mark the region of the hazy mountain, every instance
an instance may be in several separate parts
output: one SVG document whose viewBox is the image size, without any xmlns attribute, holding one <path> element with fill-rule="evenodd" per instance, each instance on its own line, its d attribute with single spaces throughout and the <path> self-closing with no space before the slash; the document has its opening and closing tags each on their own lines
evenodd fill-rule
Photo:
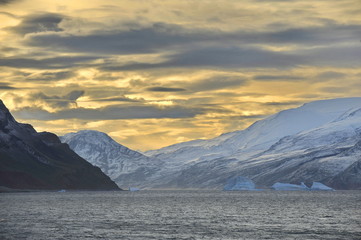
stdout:
<svg viewBox="0 0 361 240">
<path fill-rule="evenodd" d="M 19 123 L 15 120 L 0 99 L 0 186 L 5 187 L 19 189 L 76 189 L 99 190 L 119 190 L 117 185 L 97 167 L 93 166 L 71 150 L 67 144 L 63 144 L 56 135 L 48 132 L 37 133 L 31 125 Z"/>
<path fill-rule="evenodd" d="M 143 182 L 147 182 L 149 177 L 153 176 L 154 173 L 159 172 L 162 162 L 156 159 L 148 157 L 136 151 L 134 151 L 118 143 L 104 133 L 90 130 L 85 130 L 74 133 L 70 133 L 60 137 L 61 141 L 68 144 L 75 152 L 92 164 L 101 168 L 103 172 L 109 176 L 122 187 L 126 188 L 134 186 L 144 185 Z"/>
</svg>

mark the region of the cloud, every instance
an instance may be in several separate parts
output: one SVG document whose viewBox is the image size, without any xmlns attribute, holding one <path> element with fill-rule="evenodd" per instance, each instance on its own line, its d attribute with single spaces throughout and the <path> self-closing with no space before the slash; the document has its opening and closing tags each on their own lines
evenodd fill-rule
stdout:
<svg viewBox="0 0 361 240">
<path fill-rule="evenodd" d="M 70 78 L 76 76 L 76 74 L 70 71 L 49 72 L 48 71 L 46 72 L 34 73 L 26 77 L 27 80 L 36 81 L 57 81 Z"/>
<path fill-rule="evenodd" d="M 74 90 L 76 91 L 72 91 L 68 93 L 68 94 L 63 97 L 65 99 L 69 99 L 67 100 L 73 101 L 77 100 L 79 97 L 83 96 L 85 92 L 81 90 Z"/>
<path fill-rule="evenodd" d="M 35 103 L 37 102 L 44 105 L 49 106 L 52 108 L 59 109 L 67 108 L 77 106 L 76 100 L 82 96 L 83 96 L 85 92 L 81 90 L 74 90 L 76 91 L 72 91 L 67 94 L 62 96 L 54 95 L 50 96 L 43 93 L 42 92 L 32 93 L 27 96 L 27 101 Z"/>
<path fill-rule="evenodd" d="M 0 49 L 2 53 L 11 53 L 16 52 L 20 49 L 9 47 L 1 47 Z"/>
<path fill-rule="evenodd" d="M 2 11 L 1 10 L 0 15 L 4 15 L 8 17 L 10 17 L 16 19 L 20 18 L 20 17 L 14 14 L 7 12 Z M 1 4 L 1 0 L 0 1 L 0 6 Z"/>
<path fill-rule="evenodd" d="M 99 28 L 85 35 L 70 34 L 65 31 L 60 33 L 61 29 L 57 27 L 58 22 L 64 16 L 54 16 L 50 14 L 49 18 L 44 17 L 43 21 L 50 26 L 44 28 L 49 32 L 42 34 L 33 34 L 28 37 L 26 42 L 28 45 L 46 47 L 53 50 L 82 53 L 113 54 L 128 54 L 151 53 L 159 52 L 167 50 L 189 50 L 202 45 L 211 45 L 217 48 L 229 46 L 238 46 L 246 44 L 252 45 L 257 44 L 271 44 L 282 45 L 286 44 L 307 45 L 327 45 L 339 43 L 349 42 L 353 40 L 358 40 L 361 33 L 360 25 L 343 25 L 330 23 L 315 27 L 293 28 L 278 30 L 271 29 L 268 31 L 238 31 L 228 32 L 217 29 L 194 27 L 190 29 L 178 24 L 171 24 L 162 22 L 150 23 L 142 25 L 133 22 L 123 23 L 120 25 L 118 30 L 106 31 Z M 28 29 L 28 25 L 32 26 L 33 20 L 29 20 L 25 27 L 19 26 L 20 29 L 24 28 Z M 31 28 L 25 32 L 35 32 L 40 30 Z"/>
<path fill-rule="evenodd" d="M 216 76 L 208 78 L 192 82 L 185 85 L 188 89 L 195 92 L 208 91 L 223 89 L 225 89 L 231 87 L 237 87 L 246 85 L 248 82 L 248 80 L 242 77 L 238 76 Z"/>
<path fill-rule="evenodd" d="M 195 79 L 191 81 L 173 81 L 172 84 L 178 87 L 150 87 L 146 88 L 147 91 L 154 92 L 178 92 L 181 94 L 188 94 L 196 92 L 202 92 L 211 91 L 230 88 L 239 87 L 248 84 L 248 80 L 241 76 L 216 75 L 216 76 L 209 77 L 202 79 Z"/>
<path fill-rule="evenodd" d="M 305 63 L 305 61 L 295 54 L 276 52 L 253 48 L 227 47 L 208 47 L 206 48 L 200 48 L 182 52 L 167 56 L 168 60 L 160 63 L 133 63 L 125 65 L 102 66 L 101 69 L 108 71 L 127 71 L 145 69 L 168 68 L 197 68 L 201 67 L 220 68 L 255 68 L 259 67 L 274 68 L 286 68 Z"/>
<path fill-rule="evenodd" d="M 354 44 L 346 46 L 337 46 L 339 47 L 331 46 L 308 50 L 304 50 L 299 53 L 300 57 L 302 57 L 307 64 L 307 65 L 318 66 L 326 66 L 339 67 L 337 68 L 344 67 L 350 68 L 353 67 L 361 67 L 360 55 L 361 57 L 361 48 L 358 40 L 357 44 Z"/>
<path fill-rule="evenodd" d="M 24 22 L 13 28 L 22 33 L 45 31 L 39 34 L 28 34 L 24 41 L 29 46 L 33 46 L 54 51 L 65 52 L 95 54 L 102 58 L 108 55 L 124 55 L 157 53 L 162 61 L 143 63 L 136 60 L 126 63 L 108 60 L 106 65 L 98 65 L 102 70 L 111 71 L 129 71 L 165 68 L 197 68 L 201 67 L 210 68 L 288 68 L 303 65 L 327 65 L 334 66 L 346 58 L 345 66 L 356 59 L 356 54 L 349 52 L 347 45 L 340 45 L 354 41 L 358 43 L 361 34 L 360 25 L 346 25 L 328 24 L 316 27 L 292 28 L 283 30 L 255 31 L 251 32 L 239 31 L 227 32 L 217 29 L 186 28 L 180 25 L 164 23 L 150 23 L 141 25 L 136 23 L 122 23 L 121 29 L 109 31 L 98 29 L 83 35 L 71 34 L 58 27 L 59 23 L 65 16 L 50 14 L 37 16 L 28 16 Z M 271 51 L 264 47 L 270 44 L 276 45 L 293 44 L 298 46 L 292 51 Z M 34 22 L 44 22 L 44 27 L 40 29 Z M 32 64 L 29 62 L 23 62 L 24 66 Z M 175 53 L 171 54 L 164 54 L 170 50 Z M 346 50 L 347 54 L 341 51 Z M 304 46 L 309 46 L 305 50 Z M 337 51 L 339 55 L 333 53 Z"/>
<path fill-rule="evenodd" d="M 317 75 L 316 77 L 320 79 L 334 79 L 338 78 L 336 79 L 341 79 L 345 77 L 346 76 L 347 76 L 346 74 L 338 72 L 332 71 L 326 71 L 328 72 L 324 72 Z"/>
<path fill-rule="evenodd" d="M 60 15 L 61 14 L 49 13 L 41 13 L 39 14 L 35 14 L 26 16 L 21 22 L 21 23 L 16 26 L 5 28 L 8 30 L 15 33 L 23 35 L 30 33 L 49 32 L 59 32 L 64 30 L 57 25 L 63 20 L 64 16 Z"/>
<path fill-rule="evenodd" d="M 0 0 L 0 5 L 5 5 L 15 2 L 20 0 Z"/>
<path fill-rule="evenodd" d="M 119 97 L 105 98 L 95 99 L 91 99 L 91 101 L 98 102 L 141 102 L 144 100 L 142 99 L 133 99 L 123 96 Z"/>
<path fill-rule="evenodd" d="M 124 30 L 115 30 L 111 32 L 98 30 L 86 35 L 78 35 L 62 33 L 34 34 L 28 37 L 26 43 L 32 46 L 40 46 L 62 51 L 81 52 L 103 54 L 128 54 L 151 53 L 160 51 L 175 46 L 202 40 L 206 42 L 208 34 L 206 33 L 200 33 L 196 34 L 194 30 L 187 30 L 178 25 L 162 23 L 155 23 L 147 27 L 142 27 L 138 25 L 130 26 L 130 29 Z"/>
<path fill-rule="evenodd" d="M 317 66 L 352 67 L 357 67 L 361 66 L 360 55 L 361 57 L 361 47 L 355 44 L 350 46 L 344 46 L 336 47 L 332 46 L 306 50 L 300 50 L 284 52 L 276 52 L 253 48 L 230 47 L 210 48 L 204 48 L 183 52 L 169 56 L 169 60 L 165 62 L 156 64 L 139 64 L 140 68 L 172 67 L 174 66 L 191 68 L 204 67 L 233 68 L 277 68 L 279 69 L 295 67 L 302 65 Z M 137 65 L 123 66 L 123 70 L 132 69 L 136 69 Z"/>
<path fill-rule="evenodd" d="M 255 114 L 251 115 L 243 115 L 229 116 L 228 119 L 237 120 L 253 119 L 261 119 L 266 117 L 269 115 L 259 114 Z"/>
<path fill-rule="evenodd" d="M 286 102 L 268 102 L 262 103 L 262 105 L 269 106 L 283 106 L 296 105 L 300 105 L 304 102 L 296 101 L 290 101 Z"/>
<path fill-rule="evenodd" d="M 319 88 L 320 91 L 330 93 L 344 93 L 350 90 L 346 87 L 342 86 L 338 86 L 336 87 L 325 87 Z"/>
<path fill-rule="evenodd" d="M 294 28 L 287 29 L 285 30 L 261 33 L 253 33 L 248 36 L 249 40 L 261 43 L 265 43 L 282 44 L 289 43 L 307 45 L 328 45 L 336 43 L 345 42 L 356 41 L 359 37 L 361 33 L 360 25 L 347 25 L 327 24 L 322 26 L 316 27 Z"/>
<path fill-rule="evenodd" d="M 4 83 L 0 82 L 0 90 L 14 90 L 18 88 L 13 87 L 9 84 L 8 83 Z"/>
<path fill-rule="evenodd" d="M 156 92 L 177 92 L 186 91 L 186 89 L 182 88 L 178 88 L 162 87 L 150 87 L 146 89 L 147 91 Z"/>
<path fill-rule="evenodd" d="M 15 68 L 22 68 L 43 69 L 57 69 L 70 68 L 82 65 L 83 67 L 88 62 L 93 60 L 98 59 L 98 57 L 86 56 L 78 56 L 76 57 L 58 57 L 38 59 L 22 58 L 10 57 L 4 58 L 0 58 L 0 66 L 10 67 Z"/>
<path fill-rule="evenodd" d="M 296 76 L 288 75 L 256 75 L 253 79 L 261 81 L 270 81 L 289 80 L 302 80 L 305 78 Z"/>
<path fill-rule="evenodd" d="M 56 112 L 51 112 L 38 108 L 31 108 L 29 107 L 20 109 L 13 111 L 15 116 L 22 119 L 27 120 L 31 119 L 44 120 L 71 119 L 94 120 L 104 120 L 127 119 L 140 119 L 155 118 L 159 119 L 166 118 L 191 118 L 211 110 L 206 108 L 190 108 L 178 106 L 161 107 L 153 106 L 113 106 L 115 105 L 97 109 L 81 108 L 77 108 L 61 110 Z"/>
</svg>

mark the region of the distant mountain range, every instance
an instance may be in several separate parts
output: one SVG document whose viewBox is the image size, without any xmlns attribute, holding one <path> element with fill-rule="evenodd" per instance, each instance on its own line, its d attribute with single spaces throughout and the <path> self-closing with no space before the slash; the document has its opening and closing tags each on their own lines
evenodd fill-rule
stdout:
<svg viewBox="0 0 361 240">
<path fill-rule="evenodd" d="M 258 188 L 270 188 L 275 182 L 298 184 L 304 182 L 309 185 L 314 182 L 319 182 L 336 189 L 361 189 L 361 98 L 345 98 L 310 102 L 298 108 L 285 110 L 257 122 L 244 130 L 227 133 L 213 139 L 190 141 L 143 153 L 132 150 L 116 142 L 107 135 L 97 131 L 87 130 L 67 134 L 59 139 L 56 135 L 48 132 L 37 133 L 31 125 L 19 123 L 14 119 L 4 104 L 0 100 L 0 187 L 20 189 L 67 189 L 112 190 L 119 189 L 115 183 L 124 188 L 207 188 L 222 189 L 229 179 L 247 179 L 254 182 Z"/>
<path fill-rule="evenodd" d="M 68 143 L 73 150 L 93 164 L 98 166 L 114 180 L 121 184 L 128 186 L 156 188 L 222 188 L 230 178 L 238 176 L 246 177 L 255 182 L 258 187 L 267 188 L 277 182 L 294 183 L 304 183 L 321 182 L 336 189 L 361 189 L 361 98 L 346 98 L 310 102 L 298 108 L 282 111 L 267 118 L 256 122 L 247 129 L 224 134 L 216 138 L 208 140 L 198 140 L 177 144 L 157 150 L 149 151 L 143 154 L 131 150 L 117 143 L 104 133 L 92 131 L 83 131 L 68 134 L 61 138 L 63 142 Z"/>
<path fill-rule="evenodd" d="M 18 123 L 0 99 L 0 187 L 4 188 L 19 189 L 58 190 L 62 189 L 83 190 L 119 190 L 119 187 L 97 167 L 95 167 L 86 161 L 69 148 L 68 144 L 63 144 L 56 135 L 48 132 L 37 133 L 32 126 L 28 124 Z"/>
</svg>

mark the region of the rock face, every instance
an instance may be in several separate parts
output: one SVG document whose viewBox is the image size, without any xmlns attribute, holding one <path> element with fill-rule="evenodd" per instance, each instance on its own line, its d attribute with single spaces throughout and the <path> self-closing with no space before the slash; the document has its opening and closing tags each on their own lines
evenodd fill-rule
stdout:
<svg viewBox="0 0 361 240">
<path fill-rule="evenodd" d="M 351 165 L 343 171 L 338 174 L 327 182 L 332 186 L 333 186 L 338 189 L 361 189 L 361 160 L 358 160 Z"/>
<path fill-rule="evenodd" d="M 31 125 L 19 123 L 15 120 L 1 100 L 0 101 L 0 186 L 15 189 L 45 189 L 50 190 L 54 189 L 109 190 L 119 190 L 119 187 L 97 167 L 93 166 L 71 150 L 67 144 L 61 143 L 58 137 L 54 134 L 46 132 L 38 133 Z"/>
<path fill-rule="evenodd" d="M 134 151 L 118 143 L 106 134 L 101 132 L 90 130 L 83 130 L 78 132 L 66 134 L 65 136 L 60 137 L 61 141 L 68 144 L 72 150 L 95 166 L 97 166 L 121 187 L 125 189 L 131 187 L 139 187 L 144 185 L 154 173 L 159 172 L 162 162 L 156 159 L 148 157 L 136 151 Z"/>
</svg>

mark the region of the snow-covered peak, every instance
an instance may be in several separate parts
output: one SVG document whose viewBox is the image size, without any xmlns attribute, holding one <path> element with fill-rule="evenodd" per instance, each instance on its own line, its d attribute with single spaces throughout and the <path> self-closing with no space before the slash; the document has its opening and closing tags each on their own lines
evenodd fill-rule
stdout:
<svg viewBox="0 0 361 240">
<path fill-rule="evenodd" d="M 8 109 L 0 99 L 0 127 L 5 127 L 10 124 L 11 125 L 16 125 L 17 123 L 16 121 L 11 114 Z"/>
<path fill-rule="evenodd" d="M 92 164 L 101 168 L 103 172 L 107 174 L 111 179 L 115 181 L 123 187 L 127 188 L 130 186 L 137 186 L 142 178 L 144 178 L 147 173 L 158 167 L 161 163 L 138 152 L 130 149 L 118 143 L 105 133 L 92 130 L 83 130 L 78 132 L 69 133 L 62 137 L 61 136 L 61 141 L 68 144 L 72 150 L 73 150 L 82 157 Z"/>
<path fill-rule="evenodd" d="M 347 145 L 348 141 L 350 145 L 354 145 L 356 140 L 358 140 L 353 137 L 361 134 L 361 108 L 355 110 L 355 109 L 348 111 L 340 117 L 333 121 L 328 122 L 319 127 L 314 128 L 303 131 L 293 135 L 284 137 L 272 146 L 270 150 L 283 151 L 289 151 L 297 149 L 315 148 L 321 146 L 336 144 L 339 145 L 340 142 Z"/>
<path fill-rule="evenodd" d="M 307 103 L 304 104 L 301 108 L 308 110 L 310 110 L 324 113 L 329 114 L 340 114 L 348 110 L 349 109 L 355 108 L 359 108 L 361 105 L 361 97 L 355 97 L 351 98 L 340 98 L 324 100 L 320 100 Z"/>
<path fill-rule="evenodd" d="M 229 138 L 226 142 L 233 145 L 236 148 L 241 149 L 255 147 L 259 145 L 263 147 L 285 136 L 292 135 L 307 130 L 319 127 L 336 119 L 344 113 L 352 109 L 361 108 L 361 98 L 344 98 L 340 99 L 322 100 L 304 104 L 303 106 L 296 108 L 282 111 L 263 120 L 258 121 L 245 130 Z"/>
<path fill-rule="evenodd" d="M 37 133 L 33 127 L 29 124 L 25 124 L 17 122 L 12 115 L 8 109 L 0 99 L 0 138 L 4 138 L 4 134 L 1 133 L 2 131 L 19 138 L 25 138 L 32 137 L 32 135 L 36 135 Z"/>
<path fill-rule="evenodd" d="M 93 130 L 81 130 L 81 131 L 69 133 L 61 137 L 60 136 L 61 141 L 69 144 L 71 148 L 75 149 L 79 149 L 81 152 L 81 147 L 86 145 L 89 149 L 94 148 L 100 151 L 105 152 L 116 151 L 120 154 L 126 155 L 134 157 L 139 157 L 143 155 L 138 152 L 132 150 L 118 143 L 105 133 Z"/>
<path fill-rule="evenodd" d="M 62 136 L 62 139 L 64 139 L 64 141 L 70 140 L 76 138 L 81 138 L 85 141 L 89 141 L 94 142 L 95 140 L 103 142 L 114 142 L 114 140 L 112 139 L 106 134 L 102 132 L 94 130 L 81 130 L 77 132 L 72 132 Z"/>
<path fill-rule="evenodd" d="M 173 159 L 189 161 L 204 158 L 208 155 L 216 157 L 230 155 L 236 152 L 243 151 L 250 151 L 265 150 L 280 139 L 286 136 L 296 134 L 300 132 L 316 128 L 333 121 L 338 118 L 344 113 L 353 109 L 361 108 L 361 98 L 341 98 L 339 99 L 323 100 L 311 102 L 303 105 L 297 108 L 282 111 L 256 122 L 246 129 L 225 134 L 210 140 L 198 140 L 177 144 L 157 150 L 149 151 L 145 154 L 149 156 L 156 156 L 163 159 Z"/>
</svg>

